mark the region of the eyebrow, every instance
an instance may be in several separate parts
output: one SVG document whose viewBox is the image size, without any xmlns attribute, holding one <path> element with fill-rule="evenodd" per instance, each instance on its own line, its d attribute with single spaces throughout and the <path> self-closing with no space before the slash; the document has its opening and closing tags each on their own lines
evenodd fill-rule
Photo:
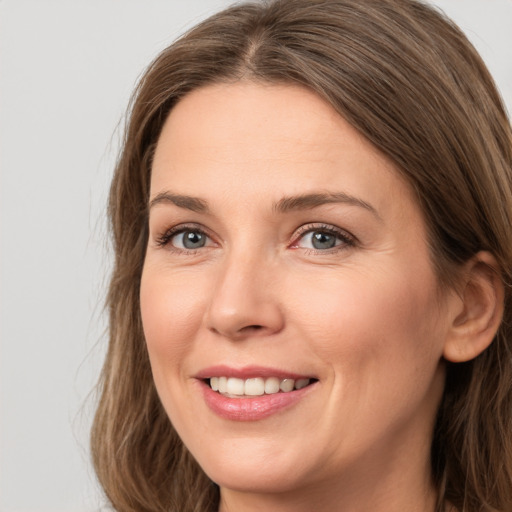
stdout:
<svg viewBox="0 0 512 512">
<path fill-rule="evenodd" d="M 380 219 L 378 212 L 373 206 L 365 201 L 353 196 L 347 194 L 343 192 L 330 192 L 326 193 L 314 193 L 292 196 L 283 198 L 274 204 L 274 210 L 283 213 L 296 210 L 306 210 L 311 209 L 328 204 L 333 204 L 340 203 L 360 207 L 367 210 Z"/>
<path fill-rule="evenodd" d="M 159 204 L 173 204 L 178 207 L 190 210 L 197 213 L 209 213 L 209 208 L 207 202 L 204 200 L 196 197 L 174 194 L 167 192 L 163 192 L 156 195 L 149 203 L 149 209 L 150 209 Z"/>
<path fill-rule="evenodd" d="M 376 209 L 370 204 L 365 201 L 342 192 L 330 192 L 326 193 L 311 193 L 285 197 L 273 204 L 273 210 L 283 214 L 292 211 L 313 209 L 328 204 L 337 204 L 341 203 L 362 208 L 370 212 L 380 220 L 380 217 Z M 178 207 L 198 213 L 209 214 L 210 210 L 206 200 L 196 197 L 171 193 L 166 191 L 158 194 L 150 201 L 149 206 L 150 209 L 159 204 L 173 204 Z"/>
</svg>

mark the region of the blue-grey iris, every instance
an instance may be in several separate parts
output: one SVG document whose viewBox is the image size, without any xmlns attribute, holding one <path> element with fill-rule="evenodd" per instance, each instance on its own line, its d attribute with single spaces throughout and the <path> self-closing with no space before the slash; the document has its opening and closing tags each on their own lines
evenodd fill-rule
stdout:
<svg viewBox="0 0 512 512">
<path fill-rule="evenodd" d="M 312 244 L 315 249 L 329 249 L 335 247 L 336 243 L 336 237 L 331 234 L 319 231 L 312 233 Z"/>
<path fill-rule="evenodd" d="M 187 249 L 193 249 L 200 248 L 204 246 L 206 242 L 206 236 L 202 233 L 195 231 L 188 231 L 183 233 L 183 246 Z"/>
</svg>

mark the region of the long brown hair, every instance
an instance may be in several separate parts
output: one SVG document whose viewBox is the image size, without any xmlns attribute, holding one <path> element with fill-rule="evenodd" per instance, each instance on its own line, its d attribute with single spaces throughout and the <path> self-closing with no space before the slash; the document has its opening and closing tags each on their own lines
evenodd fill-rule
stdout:
<svg viewBox="0 0 512 512">
<path fill-rule="evenodd" d="M 296 83 L 313 90 L 395 163 L 416 194 L 429 230 L 432 260 L 441 283 L 453 286 L 457 268 L 482 249 L 495 255 L 505 287 L 505 315 L 501 326 L 491 346 L 472 362 L 448 365 L 446 385 L 432 442 L 432 474 L 439 491 L 438 511 L 448 501 L 461 512 L 512 511 L 512 206 L 512 130 L 496 87 L 479 55 L 456 26 L 431 7 L 414 0 L 279 0 L 237 5 L 207 19 L 161 53 L 144 74 L 132 99 L 124 142 L 111 188 L 109 209 L 115 261 L 107 302 L 110 314 L 110 342 L 100 384 L 101 397 L 92 431 L 92 453 L 97 475 L 110 501 L 119 512 L 215 511 L 218 506 L 218 490 L 188 453 L 161 407 L 153 382 L 140 319 L 139 288 L 147 237 L 147 208 L 152 155 L 163 124 L 172 107 L 191 90 L 212 83 L 252 80 L 268 83 Z"/>
</svg>

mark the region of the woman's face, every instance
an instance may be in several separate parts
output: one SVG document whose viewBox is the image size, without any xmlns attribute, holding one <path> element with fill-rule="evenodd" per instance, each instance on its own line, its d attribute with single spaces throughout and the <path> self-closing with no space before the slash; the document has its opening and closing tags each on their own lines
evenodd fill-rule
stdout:
<svg viewBox="0 0 512 512">
<path fill-rule="evenodd" d="M 449 326 L 446 302 L 439 289 L 429 256 L 425 226 L 415 198 L 392 164 L 316 95 L 300 87 L 243 83 L 209 86 L 192 92 L 175 107 L 166 122 L 157 145 L 152 171 L 148 244 L 141 285 L 142 319 L 156 388 L 175 429 L 207 474 L 227 492 L 284 492 L 320 488 L 335 481 L 340 485 L 363 481 L 368 493 L 399 474 L 403 483 L 412 475 L 428 475 L 431 432 L 444 381 L 441 357 Z"/>
</svg>

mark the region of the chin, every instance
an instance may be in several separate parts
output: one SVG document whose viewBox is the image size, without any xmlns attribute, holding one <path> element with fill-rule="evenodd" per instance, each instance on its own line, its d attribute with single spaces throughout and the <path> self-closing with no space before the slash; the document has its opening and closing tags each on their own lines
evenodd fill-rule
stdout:
<svg viewBox="0 0 512 512">
<path fill-rule="evenodd" d="M 278 493 L 292 490 L 305 481 L 305 477 L 300 470 L 300 465 L 295 456 L 294 460 L 287 460 L 278 449 L 263 450 L 261 445 L 254 449 L 244 449 L 234 443 L 229 451 L 225 450 L 221 453 L 215 452 L 208 454 L 202 453 L 198 462 L 209 478 L 222 488 L 226 488 L 242 492 L 267 493 Z"/>
<path fill-rule="evenodd" d="M 269 465 L 257 467 L 251 464 L 250 466 L 231 468 L 213 469 L 212 473 L 207 473 L 210 479 L 222 488 L 228 489 L 239 492 L 261 494 L 265 494 L 282 493 L 293 490 L 299 486 L 302 479 L 295 473 L 293 469 L 282 471 L 269 470 Z"/>
</svg>

